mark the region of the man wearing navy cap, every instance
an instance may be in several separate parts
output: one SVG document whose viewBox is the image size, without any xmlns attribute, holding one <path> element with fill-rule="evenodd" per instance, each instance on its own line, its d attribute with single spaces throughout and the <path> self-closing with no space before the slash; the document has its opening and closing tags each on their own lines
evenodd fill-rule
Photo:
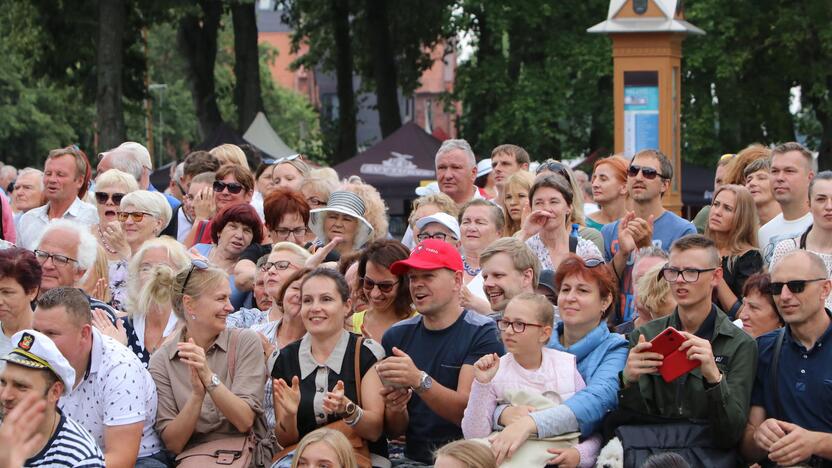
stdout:
<svg viewBox="0 0 832 468">
<path fill-rule="evenodd" d="M 460 255 L 452 245 L 436 239 L 428 239 L 417 245 L 408 259 L 393 263 L 390 269 L 396 275 L 407 274 L 410 282 L 410 293 L 419 315 L 396 324 L 385 333 L 381 343 L 389 357 L 378 364 L 377 369 L 384 386 L 382 392 L 386 404 L 385 418 L 389 436 L 394 438 L 406 432 L 405 459 L 396 461 L 394 466 L 425 466 L 433 463 L 433 452 L 444 444 L 463 437 L 460 426 L 473 379 L 473 365 L 481 356 L 492 353 L 504 354 L 495 322 L 473 311 L 463 309 L 460 304 L 460 291 L 463 286 L 463 267 Z"/>
<path fill-rule="evenodd" d="M 15 348 L 0 360 L 7 362 L 0 374 L 0 403 L 6 415 L 20 404 L 32 403 L 32 395 L 38 396 L 36 402 L 46 401 L 44 416 L 36 431 L 43 441 L 29 454 L 24 466 L 105 467 L 102 452 L 90 435 L 80 424 L 63 414 L 57 406 L 59 399 L 68 393 L 74 383 L 75 371 L 49 338 L 34 330 L 20 330 L 12 338 Z"/>
</svg>

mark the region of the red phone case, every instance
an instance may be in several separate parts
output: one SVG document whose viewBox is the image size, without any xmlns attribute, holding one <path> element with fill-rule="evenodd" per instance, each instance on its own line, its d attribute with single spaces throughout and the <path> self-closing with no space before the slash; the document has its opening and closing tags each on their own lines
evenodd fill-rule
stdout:
<svg viewBox="0 0 832 468">
<path fill-rule="evenodd" d="M 679 331 L 672 327 L 669 327 L 651 340 L 652 346 L 650 352 L 656 352 L 664 356 L 663 362 L 659 369 L 660 374 L 665 381 L 669 383 L 681 376 L 700 366 L 700 361 L 688 359 L 685 353 L 677 350 L 686 339 Z"/>
</svg>

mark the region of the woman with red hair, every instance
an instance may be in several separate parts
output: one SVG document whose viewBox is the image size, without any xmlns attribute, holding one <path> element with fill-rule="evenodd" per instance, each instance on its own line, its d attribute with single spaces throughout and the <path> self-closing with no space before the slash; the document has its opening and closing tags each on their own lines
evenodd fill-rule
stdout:
<svg viewBox="0 0 832 468">
<path fill-rule="evenodd" d="M 594 165 L 591 182 L 592 186 L 593 201 L 598 205 L 599 211 L 589 214 L 586 218 L 586 226 L 600 231 L 604 225 L 615 221 L 623 217 L 627 212 L 628 194 L 626 185 L 627 179 L 628 162 L 622 156 L 614 155 L 598 160 Z"/>
<path fill-rule="evenodd" d="M 617 290 L 615 278 L 611 270 L 603 261 L 592 258 L 585 260 L 576 254 L 569 254 L 558 266 L 555 281 L 558 292 L 558 305 L 561 321 L 554 327 L 548 347 L 575 355 L 578 370 L 587 386 L 560 405 L 547 409 L 530 413 L 522 408 L 499 406 L 496 411 L 500 424 L 506 426 L 491 444 L 499 461 L 535 433 L 540 439 L 580 430 L 583 439 L 597 432 L 606 413 L 617 407 L 619 384 L 618 375 L 625 367 L 628 351 L 627 341 L 621 336 L 610 332 L 605 319 L 612 309 Z"/>
</svg>

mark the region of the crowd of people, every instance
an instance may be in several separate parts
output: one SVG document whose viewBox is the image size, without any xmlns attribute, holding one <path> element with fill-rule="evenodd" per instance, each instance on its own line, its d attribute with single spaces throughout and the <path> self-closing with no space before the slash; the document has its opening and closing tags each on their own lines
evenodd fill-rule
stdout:
<svg viewBox="0 0 832 468">
<path fill-rule="evenodd" d="M 140 143 L 126 142 L 90 160 L 77 146 L 51 150 L 42 169 L 0 167 L 0 466 L 119 467 L 227 466 L 264 467 L 473 467 L 832 466 L 832 171 L 818 172 L 812 154 L 800 144 L 754 145 L 718 160 L 712 202 L 691 222 L 664 208 L 675 170 L 665 154 L 653 149 L 598 159 L 589 175 L 553 159 L 535 163 L 522 147 L 501 144 L 479 163 L 466 140 L 446 140 L 435 155 L 437 184 L 418 188 L 401 241 L 393 237 L 383 195 L 357 177 L 312 164 L 300 154 L 272 161 L 250 146 L 225 145 L 191 153 L 172 169 L 168 187 L 153 187 L 150 153 Z"/>
</svg>

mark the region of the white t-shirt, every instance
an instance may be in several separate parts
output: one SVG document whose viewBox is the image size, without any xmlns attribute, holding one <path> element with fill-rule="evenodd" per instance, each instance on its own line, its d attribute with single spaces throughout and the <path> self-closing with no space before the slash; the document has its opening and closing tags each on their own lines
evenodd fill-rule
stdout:
<svg viewBox="0 0 832 468">
<path fill-rule="evenodd" d="M 772 254 L 777 243 L 786 239 L 798 236 L 804 232 L 813 222 L 811 212 L 795 220 L 785 220 L 782 213 L 781 213 L 760 228 L 758 236 L 759 246 L 766 264 L 770 263 Z"/>
<path fill-rule="evenodd" d="M 63 412 L 86 428 L 105 453 L 104 432 L 106 426 L 118 426 L 144 422 L 138 457 L 150 456 L 162 450 L 163 445 L 154 428 L 157 406 L 156 386 L 151 376 L 134 353 L 113 339 L 102 335 L 97 329 L 93 328 L 91 360 L 86 377 L 70 394 L 62 397 L 59 403 Z"/>
<path fill-rule="evenodd" d="M 10 352 L 14 347 L 10 339 L 10 337 L 6 336 L 3 330 L 2 324 L 0 321 L 0 357 L 4 356 Z"/>
</svg>

